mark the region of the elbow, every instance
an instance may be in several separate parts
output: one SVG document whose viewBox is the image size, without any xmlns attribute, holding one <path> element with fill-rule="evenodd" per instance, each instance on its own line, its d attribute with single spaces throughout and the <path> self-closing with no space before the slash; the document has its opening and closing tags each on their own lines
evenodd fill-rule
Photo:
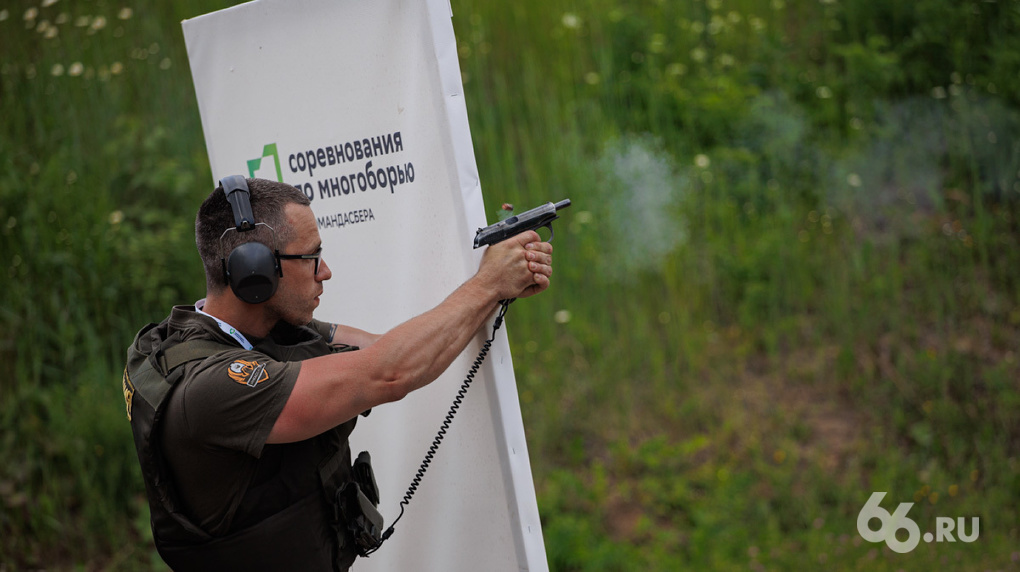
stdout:
<svg viewBox="0 0 1020 572">
<path fill-rule="evenodd" d="M 411 392 L 411 388 L 408 384 L 399 382 L 384 382 L 383 395 L 385 402 L 393 402 L 401 400 Z"/>
<path fill-rule="evenodd" d="M 366 351 L 366 358 L 370 353 L 375 366 L 374 371 L 371 376 L 375 401 L 379 404 L 399 401 L 415 390 L 430 382 L 430 364 L 419 359 L 415 359 L 403 351 L 398 353 L 399 359 L 392 359 L 393 352 L 383 352 L 384 346 L 376 343 L 371 349 Z"/>
<path fill-rule="evenodd" d="M 410 372 L 392 371 L 384 375 L 375 383 L 377 399 L 379 403 L 388 403 L 401 400 L 417 387 L 415 380 L 419 377 Z"/>
<path fill-rule="evenodd" d="M 388 403 L 401 400 L 412 391 L 412 386 L 407 380 L 399 377 L 387 377 L 374 383 L 375 397 L 372 401 L 378 404 Z"/>
</svg>

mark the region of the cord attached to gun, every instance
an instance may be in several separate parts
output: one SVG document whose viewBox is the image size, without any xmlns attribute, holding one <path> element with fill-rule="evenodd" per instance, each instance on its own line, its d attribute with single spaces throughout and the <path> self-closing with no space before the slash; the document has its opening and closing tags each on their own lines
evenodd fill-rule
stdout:
<svg viewBox="0 0 1020 572">
<path fill-rule="evenodd" d="M 438 432 L 428 450 L 421 464 L 400 503 L 400 513 L 394 521 L 385 531 L 376 547 L 365 553 L 365 557 L 372 554 L 393 534 L 396 524 L 402 517 L 408 504 L 420 485 L 422 480 L 449 428 L 469 388 L 486 357 L 495 338 L 497 331 L 501 326 L 509 306 L 516 298 L 500 301 L 500 310 L 494 322 L 492 334 L 484 343 L 458 392 Z"/>
</svg>

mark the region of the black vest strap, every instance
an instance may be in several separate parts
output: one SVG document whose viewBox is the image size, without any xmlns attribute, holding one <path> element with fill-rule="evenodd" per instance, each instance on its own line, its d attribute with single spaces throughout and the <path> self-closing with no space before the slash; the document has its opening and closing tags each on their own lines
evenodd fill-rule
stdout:
<svg viewBox="0 0 1020 572">
<path fill-rule="evenodd" d="M 206 358 L 233 347 L 213 340 L 196 339 L 187 341 L 161 349 L 157 355 L 157 361 L 164 375 L 168 375 L 179 366 L 191 361 Z"/>
</svg>

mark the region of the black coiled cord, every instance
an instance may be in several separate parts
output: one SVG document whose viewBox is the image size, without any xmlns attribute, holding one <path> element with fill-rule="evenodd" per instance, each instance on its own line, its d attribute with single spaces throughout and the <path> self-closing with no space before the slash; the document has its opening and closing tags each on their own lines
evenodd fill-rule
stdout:
<svg viewBox="0 0 1020 572">
<path fill-rule="evenodd" d="M 441 443 L 445 437 L 456 413 L 459 409 L 468 390 L 488 353 L 495 338 L 497 331 L 501 326 L 509 305 L 516 299 L 500 300 L 500 310 L 495 320 L 491 336 L 484 343 L 459 390 L 438 432 L 428 450 L 421 464 L 400 503 L 400 512 L 398 516 L 383 534 L 378 545 L 366 553 L 365 557 L 373 553 L 393 534 L 396 523 L 402 518 L 406 507 L 417 490 Z"/>
</svg>

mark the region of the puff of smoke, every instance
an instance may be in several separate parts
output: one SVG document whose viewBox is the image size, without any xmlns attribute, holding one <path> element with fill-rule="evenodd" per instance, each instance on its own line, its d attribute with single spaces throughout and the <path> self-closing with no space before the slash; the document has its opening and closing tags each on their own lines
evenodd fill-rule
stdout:
<svg viewBox="0 0 1020 572">
<path fill-rule="evenodd" d="M 685 188 L 685 177 L 677 174 L 670 157 L 651 136 L 627 136 L 609 142 L 605 145 L 597 166 L 600 177 L 597 189 L 598 208 L 594 208 L 600 221 L 603 234 L 605 273 L 615 280 L 626 280 L 638 273 L 658 270 L 664 258 L 687 240 L 687 230 L 678 207 Z"/>
<path fill-rule="evenodd" d="M 985 200 L 1016 200 L 1020 195 L 1020 121 L 1020 114 L 994 99 L 963 90 L 957 90 L 952 99 L 915 97 L 879 106 L 865 144 L 855 152 L 832 161 L 826 188 L 828 201 L 854 218 L 859 229 L 873 237 L 915 236 L 922 231 L 920 223 L 929 215 L 942 210 L 946 199 L 970 201 L 973 195 Z"/>
</svg>

